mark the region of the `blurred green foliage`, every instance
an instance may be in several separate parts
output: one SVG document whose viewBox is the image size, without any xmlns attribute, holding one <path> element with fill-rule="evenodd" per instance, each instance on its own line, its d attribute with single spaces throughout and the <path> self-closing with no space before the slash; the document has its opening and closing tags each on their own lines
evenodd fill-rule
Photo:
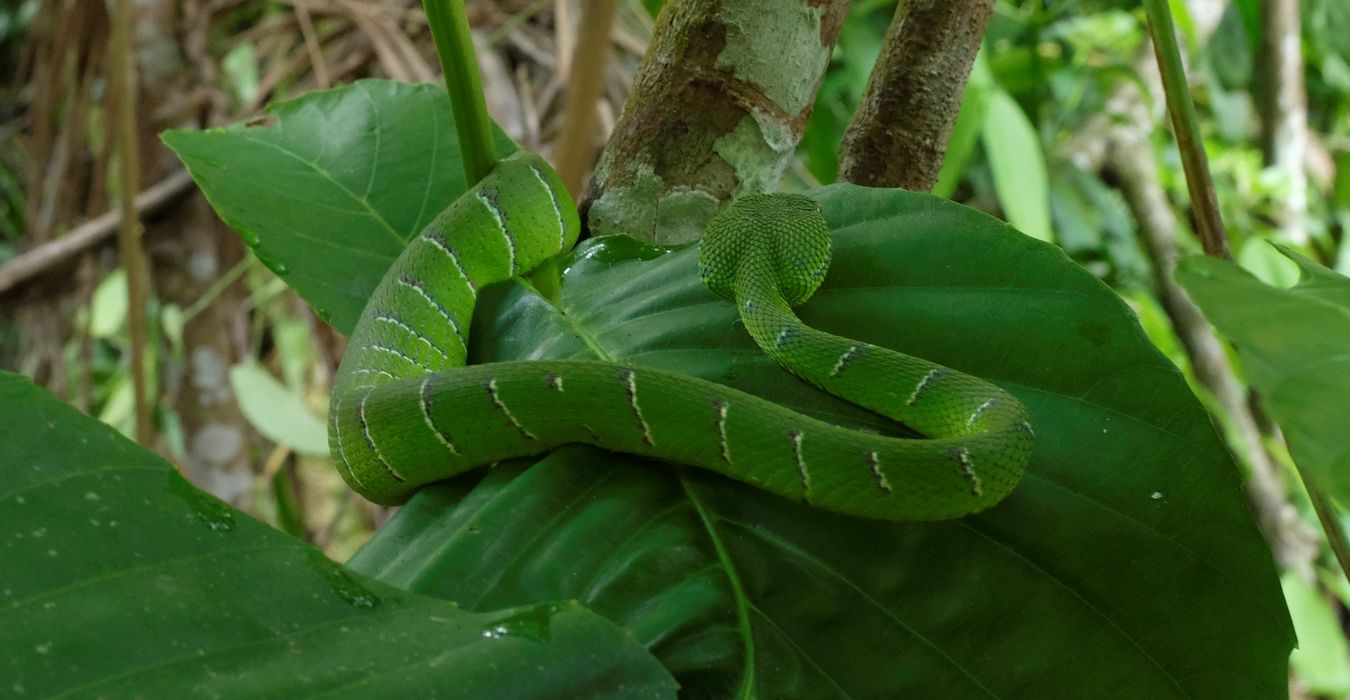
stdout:
<svg viewBox="0 0 1350 700">
<path fill-rule="evenodd" d="M 0 263 L 15 255 L 14 243 L 23 231 L 25 203 L 20 177 L 22 163 L 19 158 L 20 151 L 14 141 L 17 134 L 17 115 L 20 103 L 19 86 L 0 80 Z M 38 6 L 37 0 L 24 0 L 0 5 L 0 76 L 10 76 L 16 73 L 20 49 L 28 26 L 31 22 Z"/>
<path fill-rule="evenodd" d="M 974 66 L 935 193 L 997 214 L 1031 233 L 1038 206 L 1048 207 L 1052 238 L 1068 255 L 1114 287 L 1133 306 L 1150 338 L 1181 368 L 1190 364 L 1156 295 L 1153 263 L 1138 238 L 1138 222 L 1114 172 L 1086 172 L 1072 163 L 1070 146 L 1123 84 L 1141 86 L 1150 123 L 1144 125 L 1178 222 L 1188 228 L 1189 194 L 1160 94 L 1151 94 L 1139 70 L 1150 65 L 1147 24 L 1137 1 L 998 0 L 982 52 Z M 1188 69 L 1220 205 L 1239 264 L 1262 281 L 1284 289 L 1298 281 L 1300 268 L 1268 244 L 1286 245 L 1343 274 L 1350 273 L 1350 247 L 1344 239 L 1350 226 L 1350 1 L 1303 0 L 1301 4 L 1310 143 L 1306 242 L 1287 240 L 1278 219 L 1291 183 L 1282 171 L 1265 166 L 1261 133 L 1262 67 L 1260 0 L 1233 0 L 1212 34 L 1200 35 L 1184 1 L 1171 3 L 1189 60 Z M 838 147 L 861 96 L 897 2 L 854 2 L 798 152 L 811 179 L 829 183 L 836 178 Z M 1302 686 L 1317 692 L 1346 694 L 1350 677 L 1339 611 L 1319 590 L 1286 576 L 1285 593 L 1306 648 L 1294 658 L 1294 670 Z M 1317 562 L 1326 580 L 1343 581 L 1326 545 Z M 1186 230 L 1178 242 L 1184 251 L 1200 252 L 1193 236 Z M 1309 524 L 1316 521 L 1299 494 L 1292 495 Z M 1036 140 L 1027 140 L 1024 127 L 1008 127 L 1026 122 Z"/>
<path fill-rule="evenodd" d="M 1033 198 L 1047 201 L 1055 240 L 1081 263 L 1121 290 L 1147 288 L 1150 265 L 1134 240 L 1136 221 L 1113 182 L 1099 174 L 1082 172 L 1067 160 L 1066 143 L 1106 107 L 1106 100 L 1121 83 L 1145 84 L 1136 69 L 1148 35 L 1142 12 L 1134 2 L 1062 2 L 1048 1 L 998 2 L 949 147 L 948 162 L 935 192 L 1004 216 L 1025 230 L 1036 230 Z M 1263 277 L 1275 266 L 1284 280 L 1294 271 L 1265 245 L 1249 246 L 1248 241 L 1281 240 L 1275 213 L 1289 185 L 1280 173 L 1264 167 L 1260 144 L 1259 99 L 1260 22 L 1258 0 L 1239 0 L 1228 8 L 1215 33 L 1199 38 L 1182 2 L 1172 3 L 1192 52 L 1191 73 L 1222 210 L 1244 264 Z M 1340 166 L 1332 183 L 1311 182 L 1307 222 L 1313 242 L 1305 251 L 1345 272 L 1350 260 L 1340 242 L 1350 218 L 1350 9 L 1344 0 L 1307 0 L 1302 4 L 1310 123 L 1315 143 Z M 813 179 L 827 183 L 836 179 L 838 145 L 860 98 L 896 4 L 892 1 L 876 0 L 853 4 L 798 153 Z M 1188 201 L 1184 178 L 1162 112 L 1161 97 L 1147 94 L 1157 155 L 1165 167 L 1160 176 L 1179 207 Z M 1029 144 L 1014 125 L 1022 122 L 1001 95 L 1011 96 L 1039 137 L 1039 144 Z M 1002 118 L 985 118 L 992 101 Z"/>
<path fill-rule="evenodd" d="M 1106 107 L 1108 98 L 1122 85 L 1146 85 L 1137 71 L 1146 61 L 1147 28 L 1137 0 L 998 0 L 983 50 L 974 67 L 935 193 L 1002 216 L 1023 229 L 1046 237 L 1129 301 L 1151 339 L 1176 365 L 1187 368 L 1188 360 L 1154 291 L 1154 266 L 1138 240 L 1138 222 L 1114 174 L 1084 171 L 1070 160 L 1069 143 Z M 1285 239 L 1277 215 L 1290 184 L 1281 173 L 1264 165 L 1260 132 L 1262 0 L 1233 0 L 1214 33 L 1200 36 L 1182 0 L 1171 2 L 1189 54 L 1191 81 L 1220 204 L 1239 264 L 1266 283 L 1285 288 L 1296 281 L 1299 269 L 1266 243 L 1287 244 L 1334 270 L 1350 274 L 1350 91 L 1350 1 L 1302 0 L 1303 52 L 1314 157 L 1308 191 L 1308 244 Z M 228 271 L 221 283 L 186 308 L 154 302 L 150 377 L 171 375 L 187 363 L 182 329 L 205 307 L 225 299 L 236 306 L 249 357 L 234 367 L 236 393 L 261 436 L 249 448 L 255 465 L 284 449 L 321 450 L 314 428 L 324 411 L 329 359 L 311 319 L 272 272 L 252 261 Z M 798 150 L 801 167 L 792 170 L 795 187 L 835 181 L 839 148 L 897 5 L 895 0 L 854 0 Z M 78 334 L 63 347 L 67 387 L 88 387 L 86 410 L 127 434 L 132 430 L 124 277 L 113 271 L 73 319 Z M 1347 693 L 1345 642 L 1337 616 L 1350 599 L 1350 591 L 1325 552 L 1319 561 L 1322 587 L 1343 596 L 1338 600 L 1286 577 L 1285 593 L 1301 637 L 1318 648 L 1296 655 L 1294 669 L 1306 686 L 1325 692 Z M 297 494 L 296 484 L 349 497 L 321 457 L 291 460 L 259 487 L 256 508 L 289 532 L 314 537 L 313 522 L 332 518 L 323 542 L 332 551 L 350 551 L 370 527 L 349 510 L 323 511 Z M 234 105 L 247 105 L 258 96 L 262 44 L 236 41 L 245 30 L 293 11 L 282 3 L 242 2 L 223 15 L 208 38 L 223 61 L 219 86 Z M 0 83 L 0 263 L 16 254 L 25 223 L 22 149 L 17 147 L 19 86 Z M 1189 197 L 1160 97 L 1145 90 L 1151 145 L 1160 164 L 1159 175 L 1184 226 Z M 0 3 L 0 75 L 15 75 L 24 34 L 40 0 Z M 165 438 L 164 451 L 181 461 L 188 451 L 174 406 L 163 402 L 156 410 L 157 428 Z M 0 357 L 14 357 L 22 346 L 13 324 L 0 317 Z M 278 421 L 259 408 L 284 408 L 295 420 Z M 634 0 L 655 17 L 664 0 Z M 277 98 L 293 97 L 285 80 L 274 93 Z M 1178 242 L 1194 252 L 1192 236 Z"/>
</svg>

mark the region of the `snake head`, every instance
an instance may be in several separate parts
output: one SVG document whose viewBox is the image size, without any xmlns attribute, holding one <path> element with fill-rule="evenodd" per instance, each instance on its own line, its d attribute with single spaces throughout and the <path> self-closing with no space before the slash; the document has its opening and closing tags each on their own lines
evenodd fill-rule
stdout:
<svg viewBox="0 0 1350 700">
<path fill-rule="evenodd" d="M 802 194 L 749 194 L 736 199 L 710 222 L 700 243 L 699 254 L 700 275 L 705 286 L 716 295 L 734 302 L 736 286 L 752 277 L 775 281 L 784 300 L 794 306 L 808 300 L 824 279 L 831 257 L 831 241 L 828 227 L 816 202 Z"/>
</svg>

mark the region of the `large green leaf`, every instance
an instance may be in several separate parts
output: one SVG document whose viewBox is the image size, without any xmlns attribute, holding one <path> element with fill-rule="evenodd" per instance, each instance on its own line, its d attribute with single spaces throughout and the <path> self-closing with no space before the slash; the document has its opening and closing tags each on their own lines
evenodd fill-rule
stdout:
<svg viewBox="0 0 1350 700">
<path fill-rule="evenodd" d="M 986 97 L 982 134 L 982 139 L 1000 204 L 1009 222 L 1027 234 L 1046 242 L 1053 239 L 1050 213 L 1048 176 L 1045 156 L 1035 127 L 1015 99 L 1002 89 L 992 89 Z"/>
<path fill-rule="evenodd" d="M 1020 397 L 1033 412 L 1038 438 L 1031 473 L 1007 502 L 983 516 L 930 525 L 895 525 L 820 513 L 713 476 L 580 448 L 564 450 L 536 463 L 499 466 L 422 492 L 352 563 L 357 570 L 478 609 L 573 597 L 627 627 L 677 675 L 688 697 L 727 697 L 736 687 L 757 689 L 763 697 L 1268 697 L 1284 693 L 1292 633 L 1268 551 L 1254 528 L 1232 460 L 1178 372 L 1149 343 L 1120 299 L 1058 251 L 971 210 L 922 195 L 839 186 L 818 194 L 836 234 L 836 255 L 825 288 L 801 313 L 816 326 L 933 359 L 995 380 Z M 620 238 L 588 243 L 568 261 L 560 303 L 554 306 L 520 283 L 486 289 L 472 328 L 470 356 L 476 361 L 597 355 L 701 376 L 770 398 L 815 416 L 889 431 L 895 427 L 791 379 L 752 345 L 729 304 L 716 300 L 699 285 L 692 249 L 666 254 Z M 319 249 L 291 266 L 329 284 L 378 279 L 391 256 L 370 256 L 338 270 Z M 365 163 L 374 144 L 350 142 L 347 157 Z M 259 186 L 287 190 L 288 180 L 258 172 Z M 288 213 L 297 222 L 316 217 L 319 209 Z"/>
<path fill-rule="evenodd" d="M 350 332 L 382 274 L 412 236 L 466 189 L 448 97 L 439 87 L 380 80 L 361 80 L 352 85 L 312 93 L 268 107 L 276 125 L 249 128 L 241 124 L 203 131 L 181 130 L 166 132 L 163 140 L 178 155 L 221 218 L 234 229 L 262 260 L 340 331 Z M 517 148 L 500 130 L 495 130 L 498 152 L 504 155 Z"/>
<path fill-rule="evenodd" d="M 43 392 L 20 375 L 0 373 L 0 403 L 7 411 L 0 425 L 0 673 L 2 697 L 460 697 L 464 698 L 673 697 L 674 685 L 666 671 L 627 633 L 574 602 L 539 604 L 486 613 L 468 613 L 446 602 L 404 592 L 339 567 L 306 544 L 275 531 L 188 485 L 168 463 Z"/>
<path fill-rule="evenodd" d="M 1282 249 L 1299 267 L 1302 277 L 1298 284 L 1287 289 L 1269 286 L 1237 265 L 1201 256 L 1182 259 L 1176 277 L 1220 332 L 1235 342 L 1246 378 L 1261 393 L 1263 405 L 1283 428 L 1291 453 L 1300 468 L 1344 502 L 1350 502 L 1350 445 L 1345 438 L 1350 392 L 1350 280 L 1294 252 Z"/>
<path fill-rule="evenodd" d="M 1051 247 L 1016 233 L 990 217 L 923 195 L 836 185 L 818 194 L 836 236 L 836 253 L 825 287 L 800 312 L 818 327 L 934 359 L 997 381 L 1030 406 L 1038 434 L 1031 474 L 1006 503 L 981 516 L 928 525 L 895 525 L 821 513 L 714 476 L 590 450 L 565 450 L 530 466 L 512 465 L 419 494 L 352 563 L 357 570 L 476 609 L 561 597 L 575 598 L 627 627 L 676 673 L 689 697 L 727 697 L 748 673 L 763 697 L 1270 697 L 1284 692 L 1292 633 L 1268 551 L 1252 523 L 1233 463 L 1179 373 L 1148 343 L 1128 309 L 1114 294 Z M 570 259 L 559 309 L 517 284 L 491 290 L 474 322 L 472 356 L 477 360 L 602 356 L 707 377 L 835 421 L 888 428 L 870 415 L 790 379 L 750 343 L 729 305 L 714 298 L 699 285 L 693 249 L 650 259 L 656 251 L 617 239 L 590 242 Z"/>
</svg>

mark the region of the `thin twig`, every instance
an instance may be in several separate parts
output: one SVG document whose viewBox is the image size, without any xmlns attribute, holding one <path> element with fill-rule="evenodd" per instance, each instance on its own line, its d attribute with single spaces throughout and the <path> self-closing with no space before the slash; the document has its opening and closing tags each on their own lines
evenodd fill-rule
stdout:
<svg viewBox="0 0 1350 700">
<path fill-rule="evenodd" d="M 1225 346 L 1174 277 L 1178 252 L 1177 242 L 1179 225 L 1166 191 L 1158 177 L 1159 166 L 1146 130 L 1125 122 L 1106 134 L 1106 166 L 1112 170 L 1138 222 L 1138 237 L 1154 266 L 1155 292 L 1189 361 L 1196 381 L 1213 397 L 1209 408 L 1216 419 L 1228 425 L 1227 437 L 1235 453 L 1249 467 L 1246 491 L 1257 521 L 1279 567 L 1309 578 L 1318 549 L 1317 533 L 1305 524 L 1286 496 L 1286 482 L 1279 462 L 1269 456 L 1245 389 L 1235 374 Z"/>
<path fill-rule="evenodd" d="M 1178 145 L 1195 216 L 1197 232 L 1206 254 L 1226 260 L 1232 259 L 1225 228 L 1219 210 L 1207 159 L 1199 132 L 1198 121 L 1186 78 L 1173 22 L 1167 0 L 1144 0 L 1149 26 L 1163 83 L 1165 96 Z"/>
<path fill-rule="evenodd" d="M 115 232 L 122 217 L 122 208 L 117 208 L 78 225 L 65 235 L 27 251 L 0 265 L 0 296 L 31 279 L 68 262 L 106 239 Z M 187 171 L 178 171 L 135 196 L 133 211 L 137 217 L 145 216 L 162 208 L 190 189 L 193 181 Z"/>
<path fill-rule="evenodd" d="M 240 261 L 218 279 L 182 312 L 182 323 L 185 325 L 190 322 L 213 302 L 236 281 L 245 274 L 256 258 L 249 256 L 244 256 Z"/>
<path fill-rule="evenodd" d="M 111 89 L 117 108 L 112 117 L 111 139 L 116 143 L 118 162 L 118 188 L 121 206 L 121 218 L 119 234 L 119 258 L 127 276 L 128 299 L 129 347 L 137 440 L 143 445 L 150 446 L 154 437 L 145 365 L 147 338 L 147 281 L 144 253 L 141 244 L 141 225 L 136 210 L 136 194 L 139 189 L 139 140 L 135 114 L 137 101 L 132 53 L 131 0 L 118 0 L 114 14 L 109 71 L 111 75 Z"/>
<path fill-rule="evenodd" d="M 1209 171 L 1206 155 L 1199 141 L 1196 114 L 1186 80 L 1170 12 L 1165 0 L 1145 0 L 1150 29 L 1157 54 L 1169 111 L 1173 120 L 1197 223 L 1197 232 L 1207 255 L 1231 261 L 1231 254 Z M 1327 538 L 1344 574 L 1350 578 L 1350 546 L 1341 527 L 1333 505 L 1295 462 Z"/>
<path fill-rule="evenodd" d="M 485 36 L 483 43 L 487 48 L 496 49 L 501 42 L 543 10 L 555 0 L 536 0 L 532 4 L 520 11 L 512 14 Z"/>
<path fill-rule="evenodd" d="M 331 84 L 326 61 L 316 34 L 308 6 L 303 3 L 296 3 L 294 9 L 315 76 L 316 83 L 320 89 L 327 89 Z"/>
</svg>

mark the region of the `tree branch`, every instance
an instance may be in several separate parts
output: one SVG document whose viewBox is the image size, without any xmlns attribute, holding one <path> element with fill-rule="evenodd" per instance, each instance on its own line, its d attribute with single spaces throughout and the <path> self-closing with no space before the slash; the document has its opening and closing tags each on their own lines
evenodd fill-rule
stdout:
<svg viewBox="0 0 1350 700">
<path fill-rule="evenodd" d="M 0 296 L 37 276 L 71 261 L 79 255 L 102 242 L 115 232 L 122 218 L 122 209 L 117 208 L 77 226 L 61 237 L 29 250 L 0 265 Z M 193 180 L 186 171 L 180 170 L 138 194 L 134 201 L 135 216 L 140 217 L 159 210 L 190 189 Z"/>
<path fill-rule="evenodd" d="M 873 69 L 863 97 L 841 147 L 840 178 L 857 184 L 928 191 L 937 180 L 973 61 L 980 48 L 995 0 L 903 0 L 897 7 L 881 53 Z"/>
<path fill-rule="evenodd" d="M 1287 194 L 1281 198 L 1278 220 L 1285 237 L 1292 243 L 1302 245 L 1309 241 L 1305 219 L 1308 207 L 1308 180 L 1303 165 L 1309 141 L 1301 43 L 1299 0 L 1266 0 L 1261 3 L 1262 21 L 1261 81 L 1260 100 L 1265 161 L 1284 175 L 1288 183 Z"/>
<path fill-rule="evenodd" d="M 708 220 L 734 195 L 765 191 L 775 186 L 799 141 L 850 0 L 671 0 L 664 9 L 621 116 L 595 170 L 582 207 L 592 234 L 624 233 L 656 243 L 669 244 L 697 240 Z"/>
</svg>

